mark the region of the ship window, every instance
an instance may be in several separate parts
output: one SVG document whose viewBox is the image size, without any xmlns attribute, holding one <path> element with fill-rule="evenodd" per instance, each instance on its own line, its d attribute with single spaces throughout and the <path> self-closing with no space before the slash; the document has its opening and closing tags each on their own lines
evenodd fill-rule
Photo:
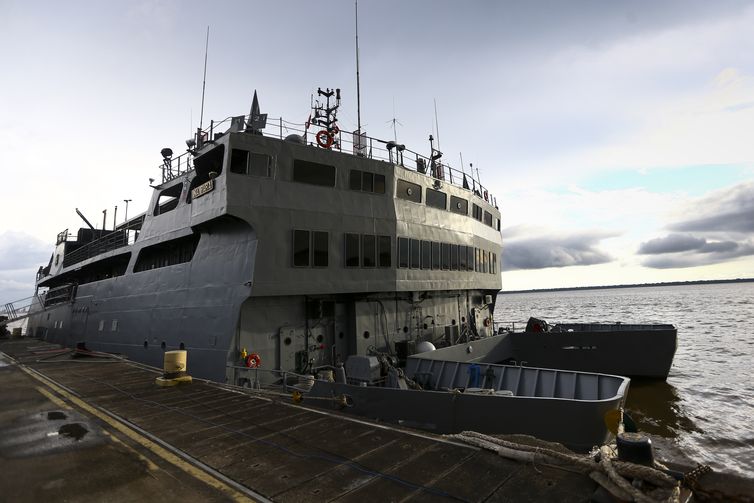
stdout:
<svg viewBox="0 0 754 503">
<path fill-rule="evenodd" d="M 450 203 L 450 211 L 461 214 L 466 215 L 468 214 L 468 200 L 455 196 L 451 196 Z"/>
<path fill-rule="evenodd" d="M 155 216 L 166 213 L 176 208 L 178 204 L 180 195 L 183 187 L 181 183 L 175 185 L 160 192 L 158 199 L 153 212 Z"/>
<path fill-rule="evenodd" d="M 422 194 L 421 193 L 421 187 L 417 184 L 416 184 L 399 179 L 397 182 L 396 193 L 397 198 L 403 199 L 418 203 L 421 203 Z"/>
<path fill-rule="evenodd" d="M 297 267 L 309 267 L 310 250 L 309 247 L 310 235 L 309 231 L 301 230 L 293 230 L 293 265 Z"/>
<path fill-rule="evenodd" d="M 431 242 L 427 241 L 421 241 L 421 269 L 431 269 Z"/>
<path fill-rule="evenodd" d="M 480 262 L 481 264 L 480 257 L 480 250 L 477 248 L 475 248 L 475 272 L 480 272 Z"/>
<path fill-rule="evenodd" d="M 472 210 L 473 215 L 472 216 L 479 221 L 482 221 L 482 215 L 483 211 L 481 207 L 475 204 L 473 204 L 473 212 Z"/>
<path fill-rule="evenodd" d="M 368 192 L 373 192 L 374 186 L 374 177 L 373 173 L 367 172 L 363 172 L 362 177 L 362 190 Z"/>
<path fill-rule="evenodd" d="M 447 195 L 443 192 L 427 188 L 426 191 L 426 202 L 427 206 L 433 207 L 441 209 L 446 209 Z"/>
<path fill-rule="evenodd" d="M 491 269 L 490 270 L 491 273 L 494 274 L 497 272 L 497 257 L 495 253 L 492 253 Z"/>
<path fill-rule="evenodd" d="M 492 214 L 486 211 L 484 211 L 484 223 L 489 226 L 491 227 L 493 226 L 492 219 Z"/>
<path fill-rule="evenodd" d="M 117 319 L 113 319 L 111 323 L 111 331 L 114 332 L 118 330 L 118 321 Z"/>
<path fill-rule="evenodd" d="M 313 267 L 328 267 L 328 233 L 321 231 L 312 231 Z"/>
<path fill-rule="evenodd" d="M 194 234 L 188 236 L 156 244 L 145 248 L 140 251 L 134 268 L 134 272 L 139 272 L 152 269 L 174 265 L 191 261 L 199 241 L 199 234 Z"/>
<path fill-rule="evenodd" d="M 441 254 L 442 270 L 450 270 L 450 245 L 447 243 L 441 243 Z"/>
<path fill-rule="evenodd" d="M 345 233 L 345 267 L 358 267 L 360 262 L 359 243 L 359 235 L 355 234 Z"/>
<path fill-rule="evenodd" d="M 194 159 L 194 167 L 199 178 L 203 182 L 218 176 L 222 171 L 224 156 L 224 145 L 220 145 Z"/>
<path fill-rule="evenodd" d="M 104 326 L 105 322 L 104 320 L 100 320 L 98 328 L 98 331 L 101 332 L 104 330 Z"/>
<path fill-rule="evenodd" d="M 231 155 L 231 159 L 230 170 L 232 173 L 243 174 L 247 173 L 248 166 L 249 152 L 245 150 L 237 149 L 232 149 Z"/>
<path fill-rule="evenodd" d="M 441 255 L 440 251 L 441 247 L 439 242 L 431 242 L 432 257 L 432 261 L 431 268 L 434 270 L 439 270 L 441 267 Z"/>
<path fill-rule="evenodd" d="M 360 191 L 362 187 L 362 172 L 358 170 L 351 170 L 349 174 L 349 190 L 355 190 Z"/>
<path fill-rule="evenodd" d="M 390 236 L 378 236 L 379 258 L 379 267 L 391 267 L 391 240 Z"/>
<path fill-rule="evenodd" d="M 467 269 L 467 255 L 466 246 L 460 244 L 459 249 L 459 270 L 464 271 L 468 270 Z"/>
<path fill-rule="evenodd" d="M 336 171 L 334 166 L 296 159 L 295 158 L 293 169 L 293 181 L 310 184 L 331 187 L 335 187 L 335 175 Z"/>
<path fill-rule="evenodd" d="M 417 269 L 421 267 L 421 257 L 420 240 L 416 239 L 410 239 L 410 253 L 411 257 L 410 263 L 410 267 Z"/>
<path fill-rule="evenodd" d="M 251 152 L 249 169 L 248 171 L 251 176 L 272 177 L 272 172 L 273 158 L 269 155 Z"/>
<path fill-rule="evenodd" d="M 362 235 L 363 255 L 363 267 L 367 267 L 371 268 L 375 267 L 376 263 L 376 239 L 374 235 Z"/>
<path fill-rule="evenodd" d="M 459 249 L 458 245 L 452 244 L 451 247 L 451 269 L 455 271 L 457 271 L 459 267 Z"/>
<path fill-rule="evenodd" d="M 489 259 L 488 256 L 488 252 L 483 250 L 482 253 L 482 272 L 484 273 L 488 273 L 488 263 Z"/>
<path fill-rule="evenodd" d="M 496 227 L 497 231 L 500 231 L 501 229 L 501 223 L 500 219 L 497 219 L 496 222 Z"/>
<path fill-rule="evenodd" d="M 470 246 L 466 246 L 467 262 L 467 271 L 474 271 L 474 248 Z"/>
<path fill-rule="evenodd" d="M 374 174 L 374 188 L 373 193 L 384 194 L 386 185 L 385 182 L 385 176 L 381 174 Z"/>
<path fill-rule="evenodd" d="M 409 242 L 408 238 L 402 238 L 398 237 L 398 261 L 399 259 L 398 268 L 409 268 Z"/>
</svg>

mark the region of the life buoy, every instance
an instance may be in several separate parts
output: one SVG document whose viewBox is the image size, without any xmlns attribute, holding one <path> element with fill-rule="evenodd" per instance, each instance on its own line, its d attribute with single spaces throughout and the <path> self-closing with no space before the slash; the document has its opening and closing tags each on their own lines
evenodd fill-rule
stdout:
<svg viewBox="0 0 754 503">
<path fill-rule="evenodd" d="M 323 148 L 329 149 L 332 145 L 334 140 L 333 136 L 326 130 L 320 130 L 316 135 L 316 140 L 318 145 Z"/>
<path fill-rule="evenodd" d="M 251 353 L 246 357 L 245 362 L 246 367 L 252 368 L 256 368 L 261 366 L 261 358 L 258 354 L 254 353 Z"/>
</svg>

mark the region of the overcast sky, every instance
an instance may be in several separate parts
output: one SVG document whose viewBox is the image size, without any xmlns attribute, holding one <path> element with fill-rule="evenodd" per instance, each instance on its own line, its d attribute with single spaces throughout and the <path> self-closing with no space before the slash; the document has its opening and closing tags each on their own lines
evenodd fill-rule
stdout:
<svg viewBox="0 0 754 503">
<path fill-rule="evenodd" d="M 413 150 L 428 153 L 436 99 L 441 149 L 456 168 L 460 153 L 480 171 L 482 182 L 494 192 L 503 214 L 503 286 L 509 290 L 534 288 L 745 277 L 754 277 L 754 3 L 747 1 L 606 2 L 602 1 L 360 1 L 362 123 L 369 135 L 392 139 L 391 118 L 398 119 L 397 138 Z M 4 188 L 0 203 L 0 301 L 31 295 L 35 270 L 48 261 L 57 232 L 80 226 L 75 207 L 100 225 L 106 207 L 110 226 L 115 204 L 121 221 L 128 198 L 130 215 L 143 211 L 150 196 L 148 178 L 158 178 L 161 147 L 179 151 L 199 122 L 206 27 L 211 26 L 204 121 L 248 113 L 252 92 L 257 89 L 263 113 L 300 123 L 307 119 L 311 94 L 320 86 L 342 88 L 341 129 L 356 129 L 354 1 L 217 2 L 163 1 L 0 1 L 0 41 L 3 51 L 0 85 L 0 160 Z"/>
</svg>

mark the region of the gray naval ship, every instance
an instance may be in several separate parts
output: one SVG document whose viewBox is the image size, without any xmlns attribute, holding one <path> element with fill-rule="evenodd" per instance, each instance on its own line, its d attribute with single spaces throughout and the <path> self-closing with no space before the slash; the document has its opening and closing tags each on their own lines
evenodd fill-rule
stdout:
<svg viewBox="0 0 754 503">
<path fill-rule="evenodd" d="M 278 385 L 311 396 L 313 404 L 443 432 L 476 429 L 489 432 L 528 433 L 583 448 L 603 442 L 608 434 L 603 415 L 624 405 L 628 378 L 581 372 L 589 369 L 552 370 L 500 364 L 517 356 L 503 352 L 514 334 L 497 330 L 493 321 L 496 295 L 500 289 L 501 215 L 494 197 L 472 173 L 449 167 L 430 137 L 429 155 L 424 156 L 396 142 L 370 138 L 360 131 L 344 134 L 337 125 L 340 90 L 319 89 L 308 121 L 301 126 L 261 114 L 255 92 L 250 114 L 213 122 L 187 142 L 187 152 L 175 158 L 170 148 L 162 149 L 161 177 L 146 211 L 110 229 L 95 229 L 81 213 L 87 227 L 60 233 L 49 265 L 40 268 L 28 326 L 32 335 L 67 346 L 120 354 L 152 366 L 161 366 L 166 350 L 187 349 L 191 375 L 236 385 L 259 387 Z M 609 343 L 602 337 L 600 359 L 609 358 Z"/>
</svg>

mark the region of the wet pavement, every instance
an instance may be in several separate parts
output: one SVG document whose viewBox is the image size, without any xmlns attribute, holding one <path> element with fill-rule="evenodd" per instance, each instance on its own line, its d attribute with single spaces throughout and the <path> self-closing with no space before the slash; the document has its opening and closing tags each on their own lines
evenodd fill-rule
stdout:
<svg viewBox="0 0 754 503">
<path fill-rule="evenodd" d="M 232 501 L 227 495 L 186 474 L 95 418 L 74 408 L 9 361 L 0 353 L 0 502 L 47 501 L 91 502 L 96 501 L 120 502 L 133 501 L 154 501 L 167 499 L 190 502 L 213 502 Z"/>
</svg>

